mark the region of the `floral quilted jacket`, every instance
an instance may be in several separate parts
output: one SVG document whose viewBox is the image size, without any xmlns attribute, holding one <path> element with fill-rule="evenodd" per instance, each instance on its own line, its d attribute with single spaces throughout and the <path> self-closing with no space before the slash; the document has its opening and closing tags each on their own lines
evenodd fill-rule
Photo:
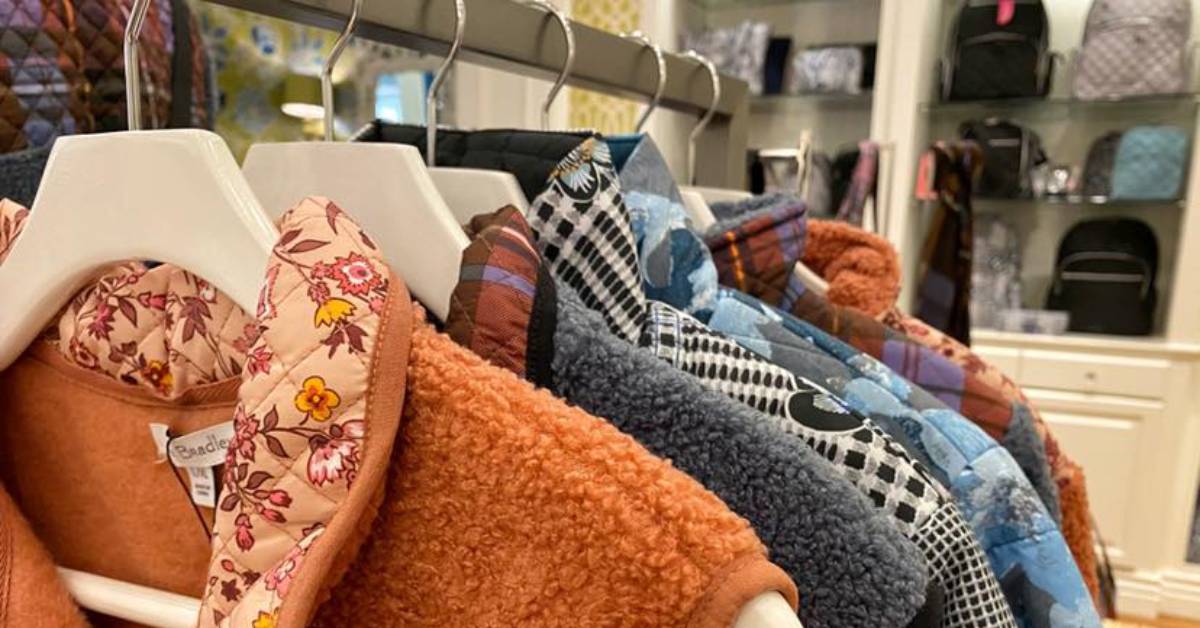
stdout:
<svg viewBox="0 0 1200 628">
<path fill-rule="evenodd" d="M 431 328 L 369 239 L 342 210 L 325 199 L 308 199 L 280 219 L 281 234 L 268 265 L 256 315 L 243 313 L 208 283 L 170 266 L 121 265 L 74 298 L 48 338 L 3 372 L 9 403 L 2 442 L 23 444 L 0 458 L 0 478 L 56 560 L 78 569 L 203 598 L 199 625 L 244 627 L 382 625 L 614 624 L 631 620 L 648 625 L 728 626 L 746 599 L 774 590 L 796 604 L 796 589 L 782 571 L 767 562 L 764 548 L 748 525 L 700 486 L 608 425 L 486 363 Z M 165 420 L 183 432 L 226 421 L 234 418 L 215 508 L 195 511 L 167 465 L 158 463 L 146 423 Z M 45 573 L 45 553 L 31 552 L 30 543 L 1 544 L 4 569 L 18 569 L 6 584 Z M 37 625 L 31 609 L 61 601 L 61 588 L 51 586 L 43 598 L 17 601 L 5 590 L 0 625 Z M 0 206 L 5 249 L 20 231 L 21 208 Z M 81 440 L 112 456 L 81 456 L 72 444 Z M 43 568 L 8 558 L 41 556 Z M 49 458 L 57 473 L 37 473 Z M 135 544 L 116 542 L 145 530 Z M 202 540 L 211 520 L 212 544 Z M 103 522 L 116 518 L 129 529 Z"/>
<path fill-rule="evenodd" d="M 1091 603 L 1077 599 L 1082 587 L 1065 546 L 1053 522 L 1010 457 L 982 432 L 927 394 L 893 374 L 890 380 L 879 381 L 848 356 L 811 339 L 806 323 L 777 312 L 750 296 L 703 283 L 717 273 L 702 241 L 690 231 L 682 206 L 663 197 L 631 191 L 627 194 L 642 259 L 673 270 L 667 275 L 642 261 L 644 283 L 673 282 L 672 288 L 657 287 L 695 310 L 715 329 L 728 334 L 747 348 L 800 374 L 828 384 L 856 409 L 884 423 L 950 486 L 985 548 L 1023 625 L 1077 625 L 1070 618 L 1080 618 L 1086 626 L 1095 618 Z M 794 247 L 798 259 L 804 241 L 793 239 L 780 246 Z M 625 168 L 654 166 L 631 157 Z M 934 409 L 945 414 L 932 421 Z M 935 446 L 929 432 L 939 433 Z M 952 457 L 945 446 L 958 450 Z M 894 385 L 903 381 L 908 389 Z"/>
<path fill-rule="evenodd" d="M 755 249 L 755 257 L 744 268 L 763 268 L 759 276 L 776 285 L 789 280 L 776 275 L 802 256 L 805 265 L 830 281 L 827 304 L 807 295 L 795 297 L 791 310 L 810 312 L 812 322 L 838 321 L 835 328 L 822 327 L 918 383 L 982 427 L 1012 454 L 1039 492 L 1051 513 L 1058 521 L 1094 598 L 1098 598 L 1099 589 L 1085 480 L 1081 468 L 1065 454 L 1035 408 L 1012 380 L 960 343 L 919 320 L 901 313 L 894 305 L 899 294 L 900 270 L 896 253 L 885 240 L 845 224 L 804 219 L 803 209 L 788 197 L 776 197 L 766 211 L 725 222 L 727 226 L 745 223 L 734 229 L 725 228 L 720 246 L 713 244 L 719 266 L 724 255 L 738 249 Z M 757 283 L 752 276 L 740 279 L 748 285 Z M 875 317 L 882 326 L 862 316 L 860 312 Z M 731 212 L 737 205 L 729 204 L 722 211 Z"/>
</svg>

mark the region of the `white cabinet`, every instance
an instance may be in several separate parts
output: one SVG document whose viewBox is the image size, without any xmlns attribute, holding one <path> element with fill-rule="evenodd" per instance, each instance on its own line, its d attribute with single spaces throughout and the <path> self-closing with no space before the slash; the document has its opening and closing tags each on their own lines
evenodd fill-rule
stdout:
<svg viewBox="0 0 1200 628">
<path fill-rule="evenodd" d="M 1117 574 L 1117 608 L 1123 615 L 1152 617 L 1164 614 L 1200 619 L 1200 566 L 1185 562 L 1200 472 L 1200 347 L 1170 342 L 1079 336 L 1037 336 L 980 331 L 976 335 L 975 350 L 1018 382 L 1069 456 L 1084 468 L 1091 510 Z"/>
<path fill-rule="evenodd" d="M 1133 567 L 1147 555 L 1144 540 L 1138 536 L 1139 512 L 1152 511 L 1153 491 L 1142 490 L 1143 471 L 1154 463 L 1153 436 L 1147 435 L 1160 427 L 1165 418 L 1161 401 L 1134 400 L 1113 398 L 1097 399 L 1090 395 L 1031 389 L 1026 391 L 1065 450 L 1085 469 L 1092 513 L 1114 563 L 1122 567 Z"/>
</svg>

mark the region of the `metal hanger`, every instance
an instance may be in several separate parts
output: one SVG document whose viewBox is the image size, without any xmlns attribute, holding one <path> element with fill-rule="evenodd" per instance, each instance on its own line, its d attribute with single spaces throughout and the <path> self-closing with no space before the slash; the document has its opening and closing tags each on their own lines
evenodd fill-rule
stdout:
<svg viewBox="0 0 1200 628">
<path fill-rule="evenodd" d="M 547 0 L 528 0 L 529 4 L 539 7 L 551 14 L 560 23 L 566 42 L 566 57 L 558 77 L 543 103 L 542 110 L 542 130 L 549 130 L 550 108 L 573 70 L 576 54 L 576 48 L 573 30 L 569 20 L 564 13 Z"/>
<path fill-rule="evenodd" d="M 664 54 L 660 46 L 653 43 L 642 31 L 634 31 L 630 33 L 622 33 L 621 37 L 643 44 L 653 52 L 656 61 L 657 75 L 657 85 L 651 100 L 635 125 L 634 133 L 640 133 L 647 122 L 651 114 L 657 107 L 665 90 L 667 75 L 667 71 Z"/>
<path fill-rule="evenodd" d="M 402 277 L 412 293 L 437 318 L 444 321 L 449 309 L 450 297 L 458 281 L 461 253 L 469 243 L 457 219 L 440 195 L 416 147 L 384 143 L 357 143 L 332 141 L 334 111 L 332 73 L 357 24 L 363 0 L 354 0 L 347 23 L 326 60 L 321 73 L 326 142 L 259 143 L 249 149 L 242 169 L 258 197 L 273 213 L 280 213 L 308 196 L 323 195 L 344 206 L 379 245 L 389 266 Z"/>
<path fill-rule="evenodd" d="M 711 81 L 712 100 L 709 108 L 702 116 L 689 135 L 686 185 L 680 187 L 680 192 L 685 208 L 696 230 L 702 233 L 717 222 L 714 214 L 702 194 L 690 185 L 695 183 L 696 141 L 714 115 L 721 97 L 720 75 L 712 61 L 693 50 L 688 50 L 681 56 L 697 61 L 707 70 Z"/>
<path fill-rule="evenodd" d="M 523 215 L 528 208 L 528 201 L 515 176 L 509 172 L 481 169 L 436 167 L 436 147 L 438 127 L 437 92 L 442 85 L 462 45 L 466 21 L 465 0 L 454 0 L 456 18 L 454 39 L 447 55 L 434 77 L 426 97 L 426 160 L 431 178 L 453 213 L 458 222 L 466 224 L 477 214 L 493 211 L 506 206 L 516 207 Z"/>
</svg>

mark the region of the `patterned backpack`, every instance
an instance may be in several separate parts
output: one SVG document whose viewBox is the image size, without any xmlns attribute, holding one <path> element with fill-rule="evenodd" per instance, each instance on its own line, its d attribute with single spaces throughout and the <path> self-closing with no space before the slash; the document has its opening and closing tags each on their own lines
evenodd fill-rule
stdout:
<svg viewBox="0 0 1200 628">
<path fill-rule="evenodd" d="M 1190 0 L 1095 0 L 1088 14 L 1083 43 L 1076 67 L 1073 84 L 1073 93 L 1076 98 L 1089 100 L 1118 98 L 1141 95 L 1177 93 L 1187 91 L 1188 50 L 1192 17 Z"/>
<path fill-rule="evenodd" d="M 1189 142 L 1187 132 L 1177 127 L 1169 126 L 1139 126 L 1128 130 L 1121 137 L 1114 161 L 1110 198 L 1125 200 L 1172 200 L 1180 198 L 1187 166 Z"/>
</svg>

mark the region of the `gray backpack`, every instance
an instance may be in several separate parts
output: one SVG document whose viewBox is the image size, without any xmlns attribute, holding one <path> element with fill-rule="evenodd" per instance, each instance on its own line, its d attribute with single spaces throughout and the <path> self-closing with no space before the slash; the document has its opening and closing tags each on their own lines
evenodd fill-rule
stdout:
<svg viewBox="0 0 1200 628">
<path fill-rule="evenodd" d="M 1119 131 L 1110 131 L 1094 141 L 1088 152 L 1083 172 L 1080 193 L 1087 197 L 1106 198 L 1111 195 L 1111 181 L 1117 153 L 1123 133 Z"/>
<path fill-rule="evenodd" d="M 1083 42 L 1076 65 L 1072 91 L 1076 98 L 1087 100 L 1110 99 L 1142 95 L 1180 93 L 1188 90 L 1188 52 L 1191 22 L 1191 0 L 1094 0 L 1089 12 Z"/>
</svg>

